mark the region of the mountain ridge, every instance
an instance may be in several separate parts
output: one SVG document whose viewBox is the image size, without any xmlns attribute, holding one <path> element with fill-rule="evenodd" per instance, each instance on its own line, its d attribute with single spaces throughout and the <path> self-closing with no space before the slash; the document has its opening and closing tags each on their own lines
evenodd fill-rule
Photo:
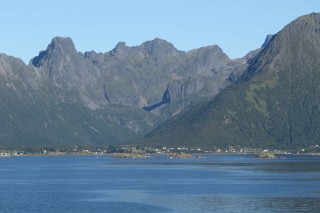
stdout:
<svg viewBox="0 0 320 213">
<path fill-rule="evenodd" d="M 279 31 L 258 54 L 248 61 L 249 65 L 247 69 L 236 82 L 208 102 L 168 121 L 145 137 L 144 143 L 159 146 L 198 146 L 211 148 L 229 146 L 277 148 L 307 147 L 318 143 L 319 133 L 320 133 L 319 112 L 320 101 L 317 95 L 320 91 L 318 84 L 320 80 L 320 65 L 318 61 L 320 54 L 320 36 L 318 32 L 320 25 L 320 14 L 313 13 L 298 18 Z"/>
<path fill-rule="evenodd" d="M 27 65 L 19 59 L 1 54 L 0 79 L 2 87 L 0 97 L 2 101 L 1 114 L 0 146 L 31 145 L 44 146 L 48 144 L 57 145 L 80 144 L 124 143 L 141 136 L 172 116 L 195 104 L 212 97 L 229 84 L 228 77 L 233 72 L 242 72 L 245 59 L 232 60 L 216 45 L 209 46 L 186 52 L 178 50 L 170 43 L 162 39 L 157 38 L 145 42 L 138 46 L 129 47 L 123 42 L 119 42 L 114 49 L 104 53 L 97 53 L 93 51 L 84 53 L 78 52 L 71 38 L 54 37 L 45 50 L 39 52 Z"/>
</svg>

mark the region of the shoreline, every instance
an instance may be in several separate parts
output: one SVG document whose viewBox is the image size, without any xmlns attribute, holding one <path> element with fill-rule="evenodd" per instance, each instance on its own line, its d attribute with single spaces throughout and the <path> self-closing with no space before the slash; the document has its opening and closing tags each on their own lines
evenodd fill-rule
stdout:
<svg viewBox="0 0 320 213">
<path fill-rule="evenodd" d="M 63 153 L 45 154 L 41 154 L 37 153 L 33 154 L 27 153 L 29 154 L 9 155 L 0 155 L 0 158 L 4 158 L 25 157 L 50 157 L 71 156 L 97 156 L 95 157 L 104 156 L 109 156 L 111 157 L 120 153 L 103 153 L 99 154 L 91 153 Z M 185 158 L 185 159 L 192 158 L 198 158 L 202 156 L 211 155 L 217 155 L 215 156 L 224 155 L 229 155 L 250 156 L 254 156 L 262 153 L 224 153 L 218 152 L 220 153 L 188 153 L 187 157 L 182 157 L 182 159 Z M 320 153 L 307 153 L 303 154 L 301 153 L 297 154 L 293 153 L 288 154 L 288 153 L 284 154 L 280 153 L 276 153 L 273 155 L 278 156 L 320 156 Z M 173 155 L 178 154 L 174 152 L 170 153 L 163 153 L 149 154 L 145 154 L 146 157 L 143 159 L 149 158 L 153 158 L 160 155 L 165 156 L 165 158 L 169 158 Z M 124 158 L 131 159 L 135 159 L 135 157 L 126 157 Z M 174 158 L 178 159 L 178 157 L 171 157 L 172 158 L 170 159 Z M 123 158 L 121 157 L 116 157 L 119 158 Z M 136 159 L 138 158 L 137 156 Z"/>
</svg>

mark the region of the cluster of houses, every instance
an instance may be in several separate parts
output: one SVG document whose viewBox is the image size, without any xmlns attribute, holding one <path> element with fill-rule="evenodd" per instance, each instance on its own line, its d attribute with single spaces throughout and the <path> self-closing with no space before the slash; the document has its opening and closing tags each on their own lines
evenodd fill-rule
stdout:
<svg viewBox="0 0 320 213">
<path fill-rule="evenodd" d="M 24 154 L 21 152 L 16 151 L 12 151 L 0 150 L 0 157 L 9 157 L 20 156 Z"/>
</svg>

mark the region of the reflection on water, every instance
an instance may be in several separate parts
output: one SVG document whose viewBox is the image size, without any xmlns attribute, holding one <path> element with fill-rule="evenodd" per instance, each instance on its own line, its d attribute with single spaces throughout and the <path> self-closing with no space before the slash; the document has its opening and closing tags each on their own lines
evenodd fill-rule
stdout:
<svg viewBox="0 0 320 213">
<path fill-rule="evenodd" d="M 194 159 L 168 159 L 160 157 L 148 159 L 115 159 L 104 156 L 99 158 L 92 156 L 62 157 L 34 157 L 0 158 L 0 206 L 2 212 L 21 212 L 21 210 L 29 212 L 146 212 L 317 212 L 320 207 L 320 157 L 314 156 L 288 156 L 284 159 L 255 159 L 251 156 L 245 156 L 205 155 L 206 158 Z"/>
<path fill-rule="evenodd" d="M 95 202 L 105 202 L 124 203 L 128 204 L 133 203 L 147 203 L 151 206 L 158 207 L 158 210 L 164 211 L 185 212 L 318 212 L 320 207 L 320 198 L 310 197 L 312 198 L 298 197 L 269 197 L 222 195 L 217 196 L 201 195 L 192 196 L 184 195 L 158 195 L 148 192 L 121 190 L 110 190 L 112 191 L 96 192 L 98 198 L 89 199 L 86 201 Z"/>
</svg>

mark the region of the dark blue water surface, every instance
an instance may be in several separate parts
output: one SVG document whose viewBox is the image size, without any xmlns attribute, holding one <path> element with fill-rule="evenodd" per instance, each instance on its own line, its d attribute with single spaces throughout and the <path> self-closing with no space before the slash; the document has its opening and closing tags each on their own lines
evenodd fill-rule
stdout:
<svg viewBox="0 0 320 213">
<path fill-rule="evenodd" d="M 320 156 L 288 156 L 284 159 L 255 159 L 251 156 L 235 155 L 205 155 L 205 158 L 195 159 L 171 159 L 158 157 L 149 159 L 115 159 L 105 156 L 18 157 L 10 158 L 0 158 L 0 212 L 160 212 L 320 212 Z"/>
</svg>

